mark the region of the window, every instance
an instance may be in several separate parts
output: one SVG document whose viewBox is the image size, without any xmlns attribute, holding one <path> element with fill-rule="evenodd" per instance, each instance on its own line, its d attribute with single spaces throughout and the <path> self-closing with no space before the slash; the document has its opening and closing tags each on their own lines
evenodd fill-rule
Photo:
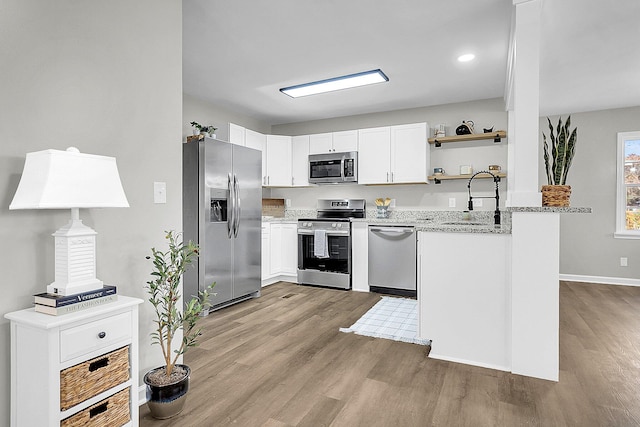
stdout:
<svg viewBox="0 0 640 427">
<path fill-rule="evenodd" d="M 618 189 L 617 187 L 616 230 L 615 237 L 624 238 L 633 238 L 640 239 L 640 131 L 636 132 L 624 132 L 618 133 L 618 142 L 617 151 L 618 155 L 617 164 L 617 177 Z"/>
</svg>

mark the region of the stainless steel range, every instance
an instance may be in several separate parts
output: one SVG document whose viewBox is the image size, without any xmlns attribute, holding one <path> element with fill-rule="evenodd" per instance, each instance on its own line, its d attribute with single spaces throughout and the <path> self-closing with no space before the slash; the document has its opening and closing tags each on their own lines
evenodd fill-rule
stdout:
<svg viewBox="0 0 640 427">
<path fill-rule="evenodd" d="M 351 218 L 365 218 L 365 199 L 320 199 L 317 206 L 317 218 L 298 220 L 298 265 L 297 276 L 299 284 L 317 285 L 343 289 L 351 289 L 352 258 L 351 253 Z"/>
</svg>

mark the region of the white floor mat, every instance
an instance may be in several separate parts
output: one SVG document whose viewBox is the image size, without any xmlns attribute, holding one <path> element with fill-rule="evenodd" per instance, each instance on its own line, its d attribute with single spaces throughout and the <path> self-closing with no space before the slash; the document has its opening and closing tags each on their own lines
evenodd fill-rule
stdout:
<svg viewBox="0 0 640 427">
<path fill-rule="evenodd" d="M 421 339 L 417 338 L 418 313 L 417 300 L 383 296 L 381 300 L 368 311 L 349 328 L 340 328 L 340 332 L 353 333 L 360 335 L 387 339 L 423 345 L 429 345 L 431 340 Z"/>
</svg>

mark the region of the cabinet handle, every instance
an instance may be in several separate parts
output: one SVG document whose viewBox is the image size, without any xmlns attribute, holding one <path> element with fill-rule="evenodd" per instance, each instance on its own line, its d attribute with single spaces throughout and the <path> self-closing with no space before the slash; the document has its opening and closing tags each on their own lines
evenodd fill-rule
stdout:
<svg viewBox="0 0 640 427">
<path fill-rule="evenodd" d="M 107 411 L 108 407 L 108 402 L 104 402 L 106 403 L 101 404 L 98 406 L 89 410 L 89 417 L 90 419 L 98 415 Z"/>
<path fill-rule="evenodd" d="M 108 366 L 109 362 L 108 356 L 103 358 L 89 364 L 89 372 L 93 372 L 101 368 Z"/>
<path fill-rule="evenodd" d="M 391 172 L 391 182 L 394 182 L 394 172 Z"/>
<path fill-rule="evenodd" d="M 98 338 L 102 339 L 106 337 L 106 332 L 102 331 L 98 333 Z"/>
<path fill-rule="evenodd" d="M 387 172 L 386 175 L 386 182 L 389 182 L 389 172 Z"/>
</svg>

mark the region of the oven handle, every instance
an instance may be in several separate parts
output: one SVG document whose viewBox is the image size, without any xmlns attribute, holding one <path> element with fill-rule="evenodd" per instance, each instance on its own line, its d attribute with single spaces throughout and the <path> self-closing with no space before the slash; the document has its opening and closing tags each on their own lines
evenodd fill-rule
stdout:
<svg viewBox="0 0 640 427">
<path fill-rule="evenodd" d="M 329 236 L 347 236 L 351 233 L 347 230 L 343 230 L 345 231 L 327 231 L 326 235 Z M 297 233 L 299 235 L 314 235 L 314 231 L 312 230 L 298 230 Z"/>
</svg>

